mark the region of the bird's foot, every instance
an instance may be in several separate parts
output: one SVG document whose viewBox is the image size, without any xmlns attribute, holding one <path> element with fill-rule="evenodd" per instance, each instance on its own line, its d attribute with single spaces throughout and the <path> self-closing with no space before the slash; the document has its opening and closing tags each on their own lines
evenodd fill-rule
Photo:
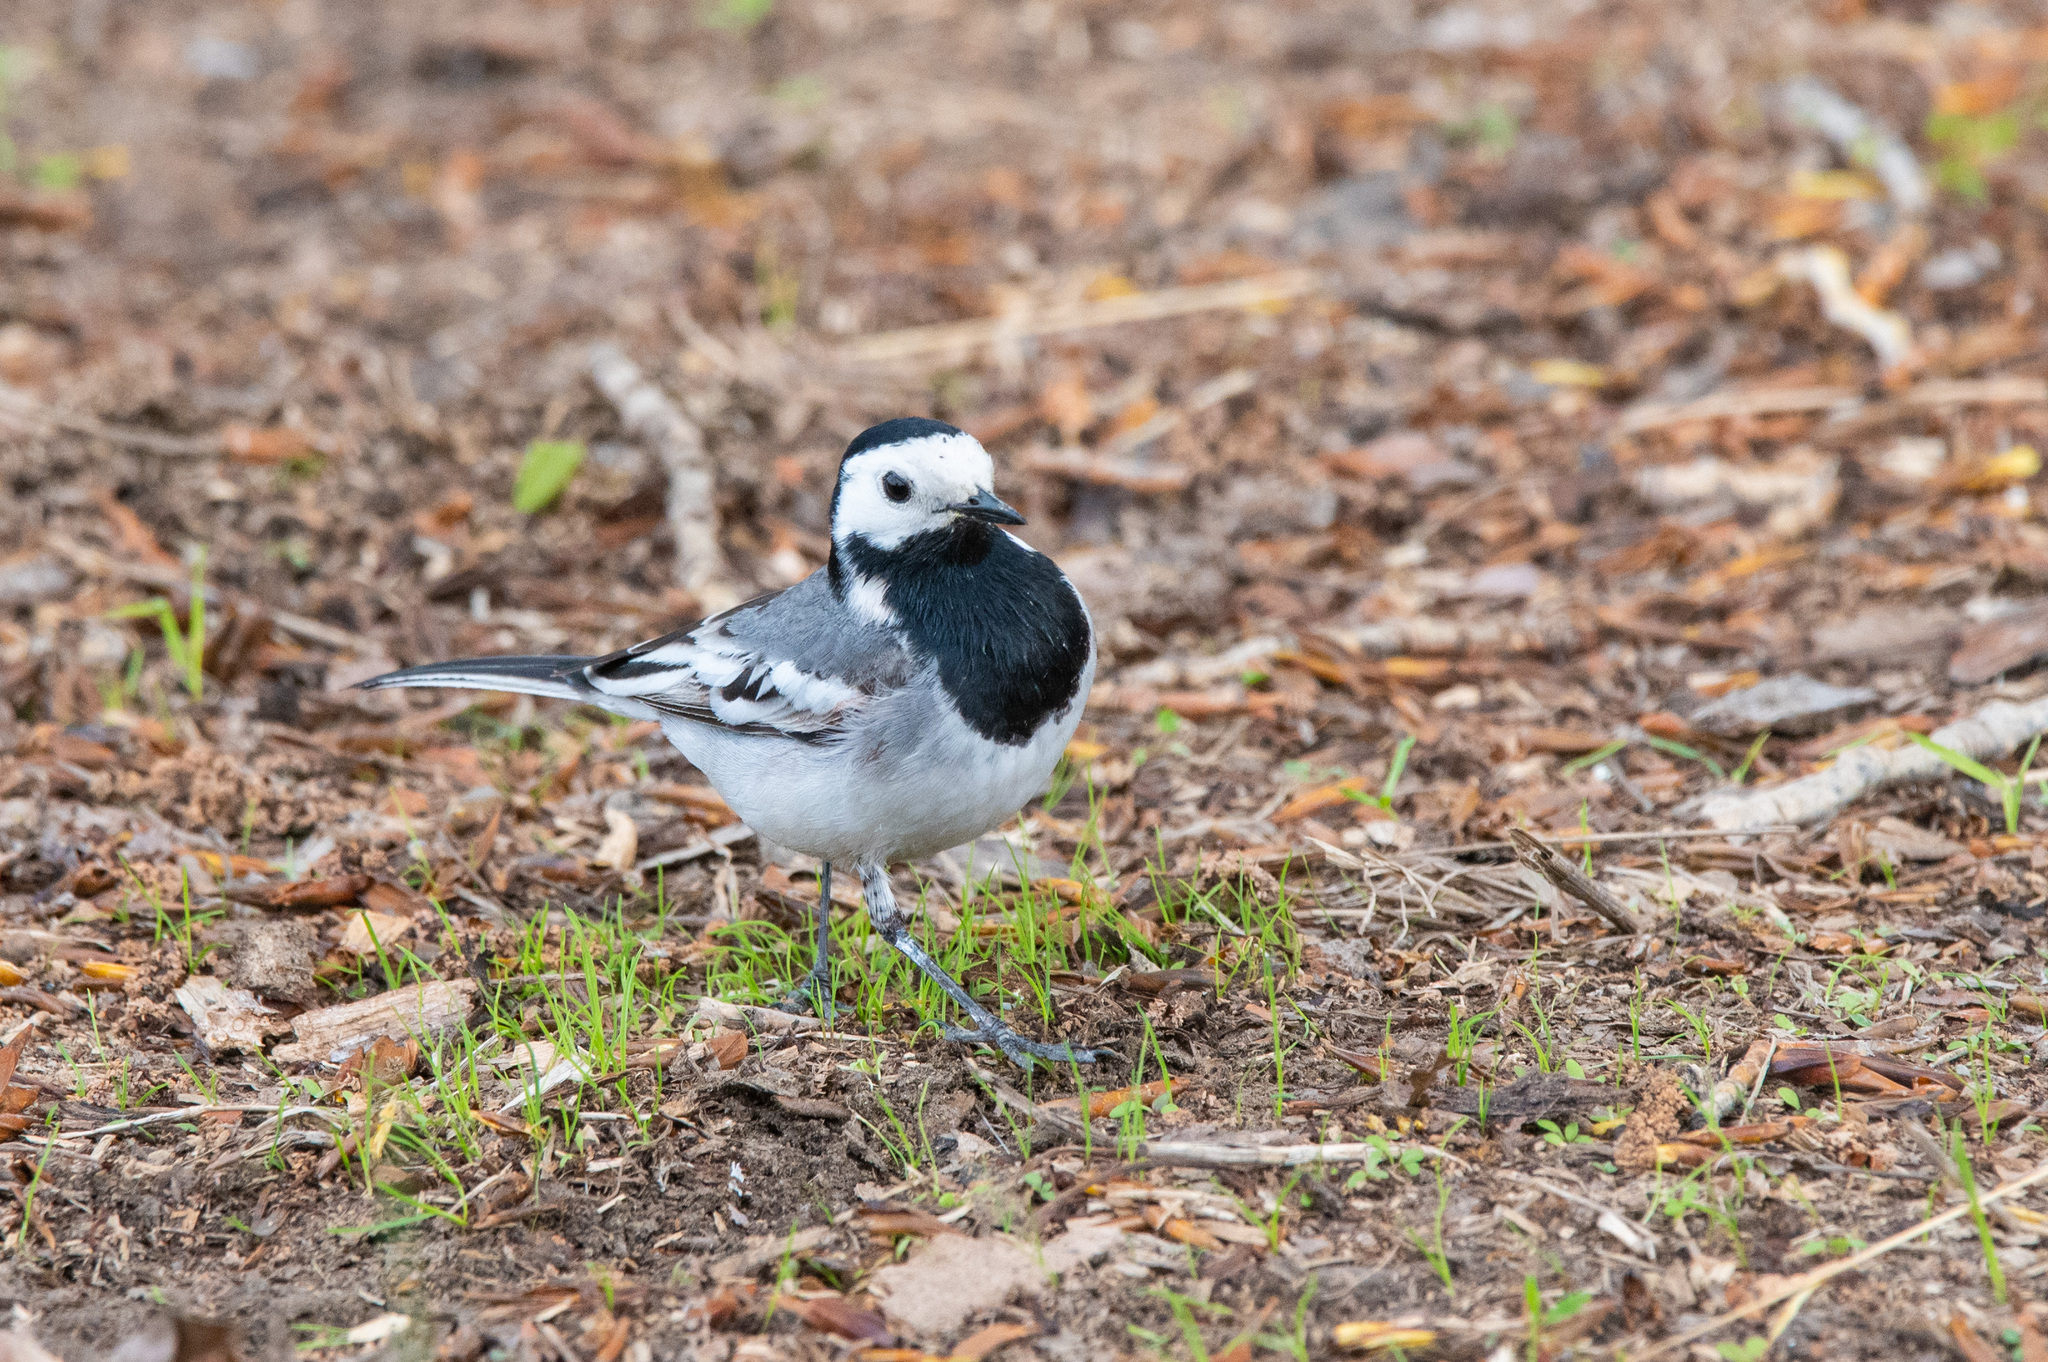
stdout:
<svg viewBox="0 0 2048 1362">
<path fill-rule="evenodd" d="M 960 1043 L 993 1045 L 1027 1073 L 1033 1061 L 1053 1066 L 1096 1062 L 1099 1057 L 1113 1053 L 1029 1041 L 994 1015 L 934 959 L 910 931 L 895 906 L 893 892 L 885 868 L 877 862 L 862 866 L 862 880 L 870 921 L 877 932 L 952 1000 L 975 1025 L 943 1028 L 947 1038 Z"/>
<path fill-rule="evenodd" d="M 1014 1063 L 1028 1072 L 1034 1060 L 1052 1066 L 1093 1063 L 1110 1052 L 1091 1049 L 1077 1049 L 1066 1043 L 1052 1044 L 1030 1040 L 1000 1021 L 989 1018 L 975 1028 L 946 1027 L 943 1032 L 948 1040 L 968 1044 L 985 1044 L 999 1049 Z"/>
<path fill-rule="evenodd" d="M 779 1010 L 799 1015 L 813 1015 L 828 1023 L 837 1020 L 838 1009 L 833 996 L 831 970 L 828 963 L 821 962 L 820 966 L 815 966 L 776 1006 Z"/>
</svg>

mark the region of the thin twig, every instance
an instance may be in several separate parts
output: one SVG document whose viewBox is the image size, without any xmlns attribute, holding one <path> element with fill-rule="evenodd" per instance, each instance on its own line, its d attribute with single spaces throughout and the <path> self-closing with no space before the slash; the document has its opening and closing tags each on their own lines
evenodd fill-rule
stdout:
<svg viewBox="0 0 2048 1362">
<path fill-rule="evenodd" d="M 1840 1275 L 1860 1268 L 1869 1262 L 1933 1230 L 1972 1213 L 1968 1201 L 1846 1257 L 1841 1258 L 1785 1282 L 1736 1309 L 1713 1318 L 1689 1330 L 1660 1342 L 1635 1357 L 1640 1362 L 1677 1352 L 1732 1323 L 1759 1315 L 1778 1303 L 1813 1290 Z M 2048 1160 L 2028 1173 L 2000 1185 L 1979 1197 L 1979 1206 L 1989 1206 L 2048 1180 Z"/>
<path fill-rule="evenodd" d="M 968 1057 L 962 1056 L 968 1069 L 998 1103 L 1047 1126 L 1069 1140 L 1081 1141 L 1087 1133 L 1076 1114 L 1065 1113 L 1055 1108 L 1046 1108 L 1026 1097 L 1012 1086 Z"/>
<path fill-rule="evenodd" d="M 1769 1071 L 1769 1065 L 1777 1047 L 1774 1037 L 1754 1041 L 1743 1056 L 1722 1080 L 1714 1086 L 1709 1098 L 1715 1126 L 1724 1122 L 1736 1109 L 1746 1096 L 1753 1100 L 1755 1089 L 1761 1086 Z"/>
<path fill-rule="evenodd" d="M 276 1103 L 264 1104 L 228 1104 L 188 1107 L 113 1122 L 84 1131 L 62 1132 L 53 1138 L 64 1140 L 88 1139 L 172 1121 L 189 1120 L 213 1114 L 230 1113 L 248 1114 L 253 1113 L 280 1114 Z M 344 1114 L 317 1107 L 296 1107 L 286 1109 L 281 1115 L 315 1114 L 331 1120 Z"/>
<path fill-rule="evenodd" d="M 660 853 L 637 863 L 633 869 L 643 874 L 659 868 L 687 862 L 720 852 L 753 836 L 753 830 L 745 823 L 734 823 L 715 830 L 708 836 L 675 850 Z"/>
<path fill-rule="evenodd" d="M 1623 411 L 1619 424 L 1620 434 L 1633 434 L 1698 421 L 1824 411 L 1852 405 L 1860 400 L 1860 390 L 1842 385 L 1724 392 L 1681 403 L 1643 403 Z"/>
<path fill-rule="evenodd" d="M 1386 1157 L 1389 1147 L 1371 1143 L 1335 1143 L 1274 1146 L 1243 1146 L 1189 1142 L 1147 1141 L 1140 1150 L 1140 1157 L 1156 1164 L 1195 1167 L 1294 1167 L 1323 1163 L 1359 1163 L 1375 1156 Z M 1413 1150 L 1463 1168 L 1465 1161 L 1432 1145 L 1397 1144 L 1390 1146 L 1398 1154 Z"/>
<path fill-rule="evenodd" d="M 913 327 L 854 338 L 841 347 L 842 358 L 857 363 L 885 363 L 974 350 L 998 342 L 1134 322 L 1160 320 L 1205 311 L 1253 307 L 1294 298 L 1315 291 L 1323 281 L 1316 272 L 1300 270 L 1214 284 L 1194 285 L 1034 309 L 997 317 Z"/>
<path fill-rule="evenodd" d="M 1631 1224 L 1611 1208 L 1591 1198 L 1560 1187 L 1547 1181 L 1509 1170 L 1496 1168 L 1494 1174 L 1509 1181 L 1530 1187 L 1595 1213 L 1598 1227 L 1639 1256 L 1655 1261 L 1657 1256 L 1655 1239 L 1646 1232 Z"/>
<path fill-rule="evenodd" d="M 1586 846 L 1670 840 L 1675 841 L 1725 838 L 1732 835 L 1722 829 L 1666 828 L 1648 831 L 1574 834 L 1561 834 L 1553 838 L 1535 838 L 1562 851 L 1581 849 Z M 1514 849 L 1511 841 L 1488 841 L 1440 847 L 1419 847 L 1399 854 L 1401 860 L 1427 856 L 1454 856 L 1473 853 Z M 1799 828 L 1791 823 L 1746 830 L 1744 836 L 1798 832 Z"/>
<path fill-rule="evenodd" d="M 122 580 L 179 594 L 189 593 L 191 585 L 184 569 L 121 559 L 53 532 L 44 539 L 47 547 L 68 560 L 86 576 Z M 210 606 L 225 602 L 240 611 L 263 616 L 287 632 L 311 642 L 340 651 L 361 653 L 373 646 L 362 634 L 345 630 L 268 606 L 257 598 L 209 584 L 202 587 L 201 596 Z"/>
<path fill-rule="evenodd" d="M 38 433 L 48 428 L 56 428 L 159 456 L 187 458 L 223 456 L 227 451 L 222 436 L 182 437 L 112 425 L 90 417 L 52 408 L 19 391 L 0 385 L 0 422 Z"/>
<path fill-rule="evenodd" d="M 1369 847 L 1361 847 L 1355 852 L 1340 848 L 1316 838 L 1308 838 L 1310 842 L 1338 867 L 1356 869 L 1370 877 L 1376 873 L 1375 865 L 1399 876 L 1421 899 L 1424 909 L 1433 915 L 1437 911 L 1440 899 L 1456 900 L 1446 905 L 1452 911 L 1473 917 L 1487 917 L 1491 911 L 1470 896 L 1448 886 L 1449 879 L 1456 878 L 1456 873 L 1433 885 L 1424 879 L 1412 868 L 1395 859 Z"/>
<path fill-rule="evenodd" d="M 1925 1174 L 1899 1170 L 1852 1166 L 1824 1158 L 1805 1150 L 1785 1151 L 1760 1150 L 1758 1154 L 1759 1159 L 1784 1159 L 1788 1169 L 1795 1164 L 1802 1169 L 1816 1169 L 1829 1173 L 1847 1176 L 1876 1178 L 1880 1180 L 1926 1182 Z"/>
<path fill-rule="evenodd" d="M 1975 1190 L 1964 1182 L 1964 1174 L 1948 1153 L 1919 1121 L 1906 1117 L 1895 1123 L 1918 1148 L 1923 1157 L 1937 1170 L 1937 1180 L 1947 1183 L 1966 1195 Z M 2016 1233 L 2031 1232 L 2007 1206 L 1992 1207 L 1991 1213 L 2006 1230 Z"/>
<path fill-rule="evenodd" d="M 1761 1090 L 1768 1077 L 1778 1044 L 1778 1039 L 1774 1035 L 1769 1042 L 1769 1047 L 1758 1069 L 1755 1080 L 1742 1107 L 1741 1119 L 1746 1121 Z"/>
<path fill-rule="evenodd" d="M 1859 390 L 1846 387 L 1783 388 L 1718 393 L 1684 403 L 1643 403 L 1623 411 L 1619 425 L 1622 434 L 1634 434 L 1694 421 L 1827 411 L 1843 416 L 1895 412 L 1901 407 L 1931 407 L 1973 405 L 2039 405 L 2048 402 L 2048 382 L 2019 376 L 2001 376 L 1979 380 L 1926 380 L 1912 386 L 1894 400 L 1866 410 Z"/>
<path fill-rule="evenodd" d="M 1613 895 L 1590 879 L 1555 850 L 1521 829 L 1513 829 L 1509 835 L 1518 858 L 1560 890 L 1583 903 L 1624 933 L 1634 935 L 1641 930 L 1631 914 Z"/>
<path fill-rule="evenodd" d="M 779 1036 L 826 1030 L 826 1023 L 819 1018 L 764 1006 L 733 1003 L 706 995 L 698 998 L 693 1013 L 724 1025 L 750 1027 L 757 1032 L 763 1031 Z"/>
</svg>

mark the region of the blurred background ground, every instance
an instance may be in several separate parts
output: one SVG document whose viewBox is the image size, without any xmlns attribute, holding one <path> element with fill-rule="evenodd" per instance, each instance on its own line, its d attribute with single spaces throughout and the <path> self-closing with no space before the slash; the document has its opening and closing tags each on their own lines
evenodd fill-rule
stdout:
<svg viewBox="0 0 2048 1362">
<path fill-rule="evenodd" d="M 1023 1356 L 1629 1355 L 1783 1289 L 1799 1274 L 2038 1165 L 2047 816 L 2017 757 L 2041 730 L 2048 570 L 2037 447 L 2048 419 L 2048 26 L 2024 3 L 1127 4 L 800 0 L 401 5 L 14 0 L 0 20 L 0 1016 L 2 1297 L 59 1357 L 546 1357 Z M 849 965 L 858 1033 L 787 1037 L 696 998 L 765 1003 L 816 883 L 802 860 L 754 843 L 655 732 L 504 698 L 358 696 L 347 685 L 391 666 L 482 652 L 605 652 L 818 567 L 837 453 L 867 423 L 910 412 L 966 426 L 1096 612 L 1104 668 L 1067 780 L 1005 835 L 1027 882 L 976 894 L 964 856 L 904 872 L 988 987 L 1051 990 L 1058 1029 L 1117 1040 L 1130 1062 L 1095 1086 L 1174 1077 L 1097 1122 L 1042 1105 L 1077 1077 L 1039 1075 L 1022 1108 L 936 1036 L 931 999 L 876 997 L 882 966 Z M 1689 1345 L 1697 1357 L 2041 1357 L 2039 1217 L 2020 1195 L 1812 1296 Z M 332 1063 L 309 1018 L 435 986 L 452 1014 L 419 1051 Z M 1982 713 L 1984 770 L 1862 789 L 1844 750 L 1915 760 L 1912 737 Z M 1303 1175 L 1212 1172 L 1218 1148 L 1375 1138 L 1375 1158 Z M 629 426 L 592 371 L 603 341 L 674 403 L 667 444 Z M 1609 897 L 1604 916 L 1527 868 L 1503 839 L 1518 827 L 1558 840 Z M 974 1295 L 1023 1243 L 1066 1246 L 1061 1288 Z M 1208 1149 L 1191 1171 L 1110 1163 L 1132 1121 Z M 671 478 L 703 470 L 715 496 L 672 507 Z"/>
</svg>

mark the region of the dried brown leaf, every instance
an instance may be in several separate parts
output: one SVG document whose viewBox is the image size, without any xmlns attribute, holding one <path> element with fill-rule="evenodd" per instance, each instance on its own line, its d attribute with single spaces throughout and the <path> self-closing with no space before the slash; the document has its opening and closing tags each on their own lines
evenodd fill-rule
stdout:
<svg viewBox="0 0 2048 1362">
<path fill-rule="evenodd" d="M 1176 1080 L 1164 1079 L 1140 1085 L 1090 1094 L 1088 1105 L 1088 1118 L 1092 1120 L 1110 1115 L 1117 1107 L 1128 1101 L 1135 1100 L 1148 1107 L 1162 1097 L 1175 1091 Z M 1075 1113 L 1079 1111 L 1080 1098 L 1076 1096 L 1049 1100 L 1040 1104 L 1041 1108 L 1048 1108 Z"/>
<path fill-rule="evenodd" d="M 1949 1327 L 1952 1340 L 1966 1362 L 2009 1362 L 2000 1349 L 1983 1339 L 1959 1312 L 1951 1316 Z"/>
<path fill-rule="evenodd" d="M 877 1238 L 886 1239 L 905 1234 L 929 1236 L 961 1232 L 927 1212 L 911 1209 L 889 1207 L 861 1211 L 857 1218 L 864 1229 Z"/>
<path fill-rule="evenodd" d="M 1211 1251 L 1223 1249 L 1223 1242 L 1197 1222 L 1174 1216 L 1163 1206 L 1152 1205 L 1142 1208 L 1141 1214 L 1147 1226 L 1163 1237 L 1193 1247 Z"/>
<path fill-rule="evenodd" d="M 777 1302 L 780 1307 L 789 1310 L 814 1329 L 858 1342 L 886 1346 L 894 1343 L 895 1337 L 878 1313 L 855 1305 L 842 1296 L 807 1298 L 780 1297 Z"/>
<path fill-rule="evenodd" d="M 272 886 L 251 886 L 230 891 L 229 896 L 241 902 L 272 909 L 322 909 L 343 906 L 354 902 L 374 884 L 372 875 L 358 873 L 324 879 L 300 881 Z"/>
<path fill-rule="evenodd" d="M 1008 1344 L 1036 1336 L 1040 1330 L 1034 1323 L 996 1323 L 977 1331 L 955 1345 L 947 1362 L 980 1362 Z"/>
<path fill-rule="evenodd" d="M 722 1071 L 735 1068 L 745 1059 L 749 1049 L 749 1038 L 745 1032 L 732 1029 L 719 1029 L 706 1042 L 708 1056 L 716 1061 Z"/>
</svg>

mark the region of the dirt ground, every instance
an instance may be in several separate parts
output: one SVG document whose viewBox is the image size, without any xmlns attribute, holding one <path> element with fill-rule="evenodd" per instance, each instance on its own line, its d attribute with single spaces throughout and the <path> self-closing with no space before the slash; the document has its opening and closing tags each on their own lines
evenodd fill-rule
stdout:
<svg viewBox="0 0 2048 1362">
<path fill-rule="evenodd" d="M 0 8 L 0 1274 L 0 1359 L 705 1359 L 1791 1358 L 2047 1362 L 2048 791 L 2031 770 L 2048 718 L 2048 483 L 2048 28 L 2036 6 L 1983 0 L 1157 3 L 790 0 L 10 1 Z M 349 689 L 390 667 L 480 653 L 608 652 L 819 567 L 838 453 L 868 423 L 909 413 L 955 421 L 989 445 L 1003 494 L 1082 589 L 1102 637 L 1098 688 L 1055 787 L 992 839 L 896 873 L 933 950 L 1024 1029 L 1112 1050 L 1096 1067 L 1030 1073 L 942 1038 L 951 1013 L 866 931 L 852 887 L 836 884 L 837 1024 L 767 1008 L 801 966 L 817 866 L 755 837 L 651 726 L 510 696 Z M 592 373 L 607 343 L 668 398 L 677 447 L 628 422 Z M 699 454 L 716 497 L 671 507 L 671 472 Z"/>
</svg>

